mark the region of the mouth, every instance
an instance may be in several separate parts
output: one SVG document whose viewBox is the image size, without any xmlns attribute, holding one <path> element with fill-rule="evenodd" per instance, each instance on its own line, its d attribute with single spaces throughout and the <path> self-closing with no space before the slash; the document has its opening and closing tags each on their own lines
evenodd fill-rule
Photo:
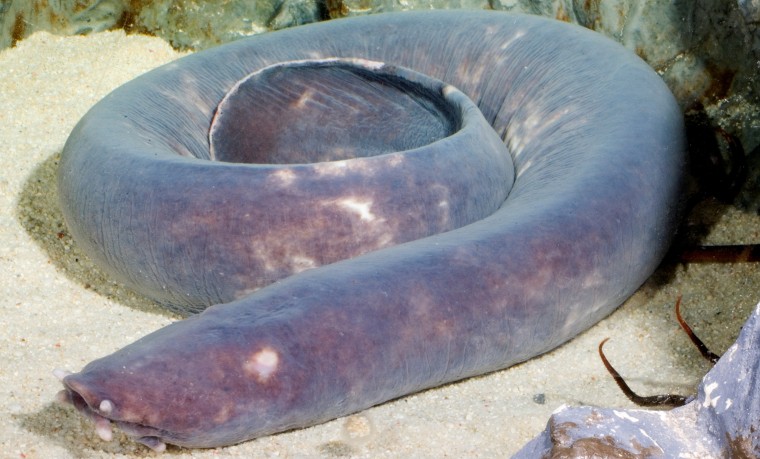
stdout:
<svg viewBox="0 0 760 459">
<path fill-rule="evenodd" d="M 116 404 L 111 400 L 105 398 L 101 399 L 87 390 L 85 387 L 68 377 L 73 373 L 57 368 L 53 373 L 63 384 L 65 388 L 56 394 L 56 400 L 61 403 L 74 406 L 77 410 L 93 423 L 97 434 L 103 441 L 110 442 L 113 438 L 113 424 L 135 441 L 144 445 L 156 452 L 165 452 L 166 444 L 163 440 L 165 432 L 147 425 L 118 418 L 118 412 Z"/>
</svg>

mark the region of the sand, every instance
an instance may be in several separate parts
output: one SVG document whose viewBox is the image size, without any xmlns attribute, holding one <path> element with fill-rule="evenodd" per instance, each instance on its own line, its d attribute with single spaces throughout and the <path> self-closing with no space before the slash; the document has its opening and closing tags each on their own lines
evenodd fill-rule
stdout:
<svg viewBox="0 0 760 459">
<path fill-rule="evenodd" d="M 159 309 L 150 301 L 110 281 L 79 250 L 69 236 L 58 207 L 55 180 L 57 162 L 68 133 L 85 111 L 112 89 L 143 72 L 180 56 L 163 41 L 154 38 L 111 32 L 84 37 L 59 37 L 40 32 L 0 54 L 0 135 L 3 145 L 0 181 L 0 259 L 2 287 L 0 353 L 4 360 L 0 370 L 0 458 L 98 458 L 150 456 L 154 454 L 118 433 L 110 444 L 99 439 L 90 424 L 72 409 L 53 401 L 61 386 L 51 372 L 56 367 L 77 371 L 89 361 L 109 353 L 178 318 Z M 684 313 L 704 340 L 719 354 L 730 345 L 760 295 L 760 269 L 750 263 L 721 265 L 675 265 L 660 270 L 633 298 L 606 320 L 558 350 L 508 370 L 423 392 L 324 425 L 264 438 L 231 447 L 208 450 L 169 449 L 171 457 L 507 457 L 543 429 L 551 412 L 562 404 L 590 404 L 631 408 L 605 371 L 596 354 L 597 343 L 606 336 L 612 337 L 606 348 L 610 359 L 641 393 L 692 392 L 708 367 L 680 331 L 673 317 L 673 303 L 680 292 L 684 297 Z M 709 237 L 712 243 L 760 242 L 760 218 L 708 203 L 702 217 L 716 222 Z"/>
</svg>

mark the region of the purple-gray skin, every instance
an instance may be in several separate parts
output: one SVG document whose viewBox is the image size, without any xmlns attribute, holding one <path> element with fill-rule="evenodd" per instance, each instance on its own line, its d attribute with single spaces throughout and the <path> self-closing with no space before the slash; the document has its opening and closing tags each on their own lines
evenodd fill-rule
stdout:
<svg viewBox="0 0 760 459">
<path fill-rule="evenodd" d="M 158 331 L 63 378 L 65 398 L 93 420 L 102 438 L 111 438 L 110 421 L 141 443 L 161 451 L 167 443 L 191 447 L 216 447 L 334 419 L 416 391 L 504 368 L 555 348 L 606 316 L 642 284 L 662 259 L 675 228 L 684 157 L 682 115 L 672 96 L 657 74 L 628 50 L 594 32 L 545 18 L 481 11 L 394 13 L 333 21 L 257 36 L 189 56 L 148 73 L 111 93 L 80 121 L 64 148 L 58 184 L 64 216 L 77 243 L 110 273 L 139 292 L 186 313 L 213 307 Z M 311 87 L 309 76 L 282 83 L 277 120 L 244 108 L 239 112 L 259 120 L 235 133 L 234 100 L 262 100 L 277 78 L 247 76 L 281 61 L 356 59 L 326 73 L 343 72 L 354 64 L 386 75 L 348 71 L 335 84 L 322 77 Z M 426 81 L 401 66 L 455 86 L 475 102 L 482 116 L 507 148 L 513 167 L 481 152 L 478 115 L 449 85 Z M 383 150 L 344 163 L 361 177 L 338 187 L 325 178 L 340 176 L 328 160 L 362 156 L 365 134 L 372 145 L 400 141 L 397 161 L 382 162 L 388 153 Z M 372 250 L 392 235 L 367 223 L 409 218 L 413 232 L 435 235 Z M 415 160 L 417 129 L 437 133 L 419 143 L 462 156 L 454 165 Z M 376 90 L 380 105 L 423 106 L 419 113 L 392 123 L 406 108 L 384 117 L 358 101 Z M 248 145 L 260 136 L 277 139 L 276 154 L 228 151 L 231 145 Z M 383 199 L 384 193 L 408 185 L 430 209 L 411 198 Z M 380 235 L 354 252 L 342 248 L 369 232 Z M 435 172 L 415 184 L 414 169 Z M 322 150 L 312 139 L 324 139 L 339 146 Z M 415 85 L 411 104 L 397 93 Z M 388 173 L 389 184 L 362 176 Z M 339 97 L 336 90 L 345 86 L 356 96 Z M 365 191 L 363 181 L 373 182 L 381 192 Z M 356 103 L 372 115 L 353 116 Z M 318 124 L 302 132 L 304 118 Z M 331 133 L 330 123 L 350 120 Z M 304 64 L 305 76 L 319 61 Z M 378 160 L 380 169 L 360 166 Z M 343 234 L 358 227 L 359 236 Z"/>
<path fill-rule="evenodd" d="M 563 407 L 553 414 L 544 431 L 516 454 L 512 459 L 613 457 L 628 458 L 662 457 L 668 458 L 760 458 L 760 398 L 757 393 L 760 379 L 760 303 L 743 327 L 736 342 L 724 353 L 715 366 L 703 379 L 693 400 L 681 407 L 668 411 L 625 410 L 590 407 Z"/>
</svg>

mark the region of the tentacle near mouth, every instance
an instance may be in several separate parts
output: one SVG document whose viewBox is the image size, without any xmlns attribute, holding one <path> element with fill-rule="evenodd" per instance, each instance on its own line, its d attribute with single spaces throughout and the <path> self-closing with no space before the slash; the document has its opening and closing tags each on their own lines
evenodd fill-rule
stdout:
<svg viewBox="0 0 760 459">
<path fill-rule="evenodd" d="M 116 406 L 114 402 L 108 399 L 103 399 L 94 405 L 94 399 L 89 401 L 85 396 L 83 390 L 77 390 L 72 383 L 65 378 L 73 373 L 66 370 L 57 369 L 52 372 L 66 387 L 57 393 L 56 400 L 61 403 L 73 406 L 94 424 L 97 435 L 104 441 L 110 442 L 113 438 L 112 421 L 121 430 L 134 440 L 146 446 L 156 452 L 163 452 L 167 448 L 162 439 L 160 430 L 138 423 L 116 419 L 112 417 L 116 411 Z"/>
</svg>

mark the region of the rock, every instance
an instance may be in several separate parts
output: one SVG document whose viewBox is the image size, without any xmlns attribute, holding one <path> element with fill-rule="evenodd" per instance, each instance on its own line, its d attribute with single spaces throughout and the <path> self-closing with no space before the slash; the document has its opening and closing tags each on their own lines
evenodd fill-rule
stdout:
<svg viewBox="0 0 760 459">
<path fill-rule="evenodd" d="M 760 303 L 743 327 L 738 338 L 701 382 L 697 396 L 684 406 L 667 411 L 623 410 L 589 407 L 560 407 L 551 417 L 545 430 L 516 454 L 512 459 L 612 457 L 628 458 L 649 457 L 715 457 L 751 458 L 760 456 Z"/>
<path fill-rule="evenodd" d="M 13 45 L 19 40 L 38 30 L 45 30 L 56 34 L 67 35 L 81 34 L 121 28 L 128 32 L 155 35 L 165 39 L 175 48 L 197 50 L 211 47 L 250 35 L 311 22 L 322 19 L 318 2 L 314 0 L 266 0 L 253 2 L 244 0 L 212 0 L 208 1 L 178 0 L 135 1 L 123 0 L 65 0 L 58 2 L 46 2 L 34 0 L 11 0 L 0 7 L 0 49 Z"/>
</svg>

